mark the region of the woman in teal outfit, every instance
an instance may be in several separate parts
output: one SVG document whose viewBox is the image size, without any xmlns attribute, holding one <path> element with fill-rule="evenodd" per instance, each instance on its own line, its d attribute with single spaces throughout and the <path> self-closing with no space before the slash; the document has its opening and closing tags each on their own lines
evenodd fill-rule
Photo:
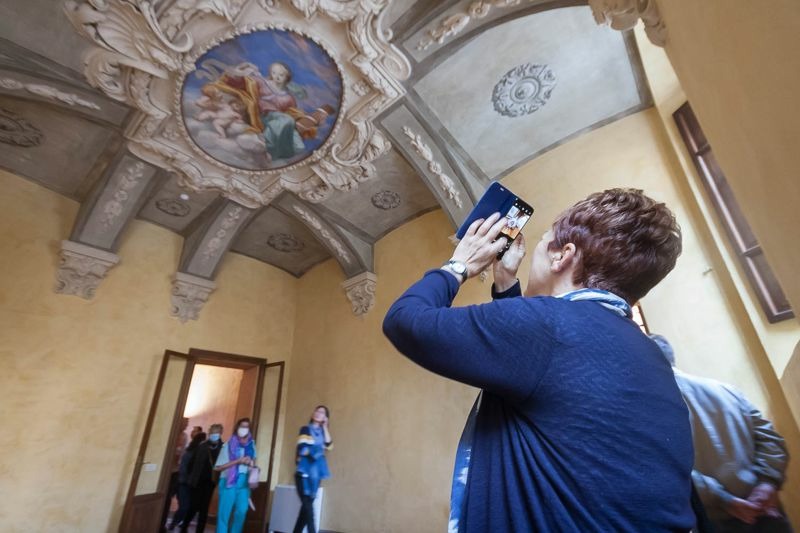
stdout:
<svg viewBox="0 0 800 533">
<path fill-rule="evenodd" d="M 248 482 L 249 468 L 255 464 L 256 454 L 255 443 L 250 432 L 250 418 L 242 418 L 237 422 L 232 437 L 224 444 L 216 461 L 215 470 L 221 472 L 219 483 L 219 501 L 216 533 L 241 533 L 243 528 L 249 503 L 250 493 Z M 232 512 L 234 517 L 230 523 Z"/>
</svg>

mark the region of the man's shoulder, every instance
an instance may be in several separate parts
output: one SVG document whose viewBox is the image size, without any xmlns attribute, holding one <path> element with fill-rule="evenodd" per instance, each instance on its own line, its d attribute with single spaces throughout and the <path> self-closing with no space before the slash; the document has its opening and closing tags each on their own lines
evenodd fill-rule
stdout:
<svg viewBox="0 0 800 533">
<path fill-rule="evenodd" d="M 683 392 L 687 392 L 687 389 L 701 390 L 706 393 L 729 398 L 737 401 L 744 398 L 744 394 L 732 385 L 715 379 L 691 374 L 682 371 L 674 367 L 674 372 L 676 381 Z"/>
</svg>

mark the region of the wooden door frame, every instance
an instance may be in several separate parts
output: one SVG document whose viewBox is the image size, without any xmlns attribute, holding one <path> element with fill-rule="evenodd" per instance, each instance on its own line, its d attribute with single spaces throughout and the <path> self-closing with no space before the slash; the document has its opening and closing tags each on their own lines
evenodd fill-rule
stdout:
<svg viewBox="0 0 800 533">
<path fill-rule="evenodd" d="M 237 368 L 243 370 L 248 370 L 254 367 L 259 368 L 256 384 L 256 391 L 250 425 L 253 438 L 257 438 L 258 422 L 260 415 L 264 381 L 268 361 L 265 357 L 261 358 L 236 354 L 189 348 L 188 356 L 196 358 L 196 364 L 210 365 L 231 368 Z"/>
<path fill-rule="evenodd" d="M 152 397 L 142 437 L 135 461 L 118 531 L 123 531 L 131 519 L 136 488 L 144 461 L 144 457 L 163 386 L 169 361 L 172 356 L 185 359 L 187 363 L 183 373 L 177 404 L 174 411 L 172 425 L 162 461 L 162 467 L 154 496 L 159 495 L 163 496 L 167 489 L 168 473 L 164 465 L 171 464 L 170 459 L 174 444 L 180 430 L 180 421 L 183 417 L 195 366 L 200 364 L 245 370 L 258 367 L 258 372 L 251 423 L 253 436 L 257 435 L 266 370 L 269 365 L 267 359 L 230 353 L 190 348 L 187 354 L 171 350 L 165 350 Z M 274 451 L 276 428 L 272 438 L 271 463 L 274 456 Z M 278 386 L 282 388 L 283 376 L 282 367 Z M 272 463 L 268 471 L 272 473 Z M 280 396 L 277 401 L 280 406 Z M 278 415 L 276 409 L 276 421 Z"/>
<path fill-rule="evenodd" d="M 273 432 L 271 440 L 270 455 L 270 462 L 268 466 L 267 485 L 268 495 L 271 488 L 271 483 L 273 472 L 278 431 L 279 418 L 281 405 L 283 384 L 284 379 L 285 365 L 285 361 L 281 361 L 273 363 L 266 364 L 266 368 L 279 367 L 279 375 L 277 397 L 274 420 L 273 421 Z"/>
<path fill-rule="evenodd" d="M 189 355 L 171 350 L 165 350 L 150 405 L 149 411 L 141 441 L 138 449 L 133 471 L 120 523 L 119 529 L 121 532 L 131 518 L 131 514 L 136 487 L 141 473 L 141 468 L 144 463 L 144 456 L 149 438 L 152 431 L 152 425 L 158 406 L 158 400 L 162 390 L 168 364 L 171 357 L 175 356 L 186 360 L 187 364 L 182 378 L 181 389 L 179 393 L 179 405 L 185 405 L 185 397 L 182 402 L 183 388 L 186 383 L 188 369 L 193 369 Z M 157 485 L 155 494 L 163 494 L 166 468 L 163 467 L 166 463 L 162 461 L 162 467 Z M 173 427 L 170 433 L 170 438 L 167 442 L 174 442 L 175 434 L 175 419 L 173 415 Z M 188 373 L 191 378 L 191 372 Z"/>
</svg>

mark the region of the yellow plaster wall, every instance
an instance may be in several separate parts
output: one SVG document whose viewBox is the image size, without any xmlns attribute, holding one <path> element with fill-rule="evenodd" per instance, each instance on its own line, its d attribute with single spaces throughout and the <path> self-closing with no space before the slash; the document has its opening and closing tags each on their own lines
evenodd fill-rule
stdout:
<svg viewBox="0 0 800 533">
<path fill-rule="evenodd" d="M 797 51 L 797 36 L 800 25 L 800 4 L 795 0 L 774 0 L 767 2 L 749 2 L 745 0 L 673 0 L 658 3 L 668 34 L 666 51 L 721 166 L 790 301 L 800 309 L 800 248 L 797 244 L 800 225 L 800 182 L 798 175 L 800 156 L 797 143 L 800 138 L 800 108 L 797 104 L 797 96 L 800 91 L 800 55 Z"/>
<path fill-rule="evenodd" d="M 464 421 L 477 393 L 474 389 L 439 378 L 415 366 L 398 354 L 381 335 L 380 323 L 391 302 L 426 270 L 442 263 L 453 251 L 447 238 L 453 231 L 442 212 L 435 211 L 401 227 L 377 243 L 375 253 L 378 284 L 375 308 L 364 317 L 353 316 L 339 286 L 343 276 L 333 262 L 324 263 L 299 280 L 297 330 L 317 333 L 296 335 L 293 360 L 296 370 L 291 377 L 281 481 L 291 483 L 293 466 L 290 450 L 294 443 L 292 431 L 304 424 L 315 404 L 326 403 L 332 409 L 331 428 L 336 447 L 329 455 L 333 478 L 327 482 L 322 527 L 347 532 L 442 531 L 446 526 L 453 455 Z M 682 369 L 734 383 L 768 412 L 775 412 L 775 380 L 762 381 L 759 363 L 767 360 L 754 334 L 740 328 L 727 296 L 713 272 L 715 261 L 705 251 L 708 245 L 698 226 L 690 197 L 676 185 L 678 169 L 656 110 L 647 110 L 580 137 L 532 161 L 508 177 L 505 183 L 536 206 L 535 218 L 525 233 L 535 240 L 560 210 L 593 191 L 614 186 L 637 186 L 672 206 L 683 226 L 685 251 L 673 273 L 643 301 L 643 308 L 652 329 L 668 336 L 675 344 Z M 489 283 L 471 282 L 462 289 L 457 304 L 488 301 Z M 787 436 L 799 442 L 793 425 L 787 427 Z M 786 489 L 796 494 L 794 480 Z"/>
<path fill-rule="evenodd" d="M 93 302 L 53 293 L 59 241 L 67 237 L 79 205 L 74 202 L 13 175 L 0 171 L 0 348 L 0 402 L 3 430 L 0 435 L 0 521 L 3 531 L 116 532 L 163 350 L 184 351 L 192 347 L 288 360 L 292 351 L 297 280 L 285 273 L 243 256 L 229 254 L 217 280 L 218 287 L 197 320 L 183 324 L 169 316 L 171 276 L 177 266 L 182 244 L 182 237 L 156 226 L 135 220 L 125 238 L 119 253 L 122 259 L 100 286 Z"/>
<path fill-rule="evenodd" d="M 675 111 L 687 101 L 687 97 L 664 50 L 651 44 L 644 34 L 643 26 L 636 29 L 637 41 L 650 88 L 667 137 L 673 148 L 676 163 L 681 170 L 683 185 L 696 204 L 697 210 L 706 222 L 705 226 L 713 246 L 708 252 L 718 255 L 725 271 L 723 275 L 730 278 L 731 298 L 741 300 L 744 310 L 769 358 L 777 376 L 782 376 L 794 349 L 800 339 L 800 323 L 797 319 L 787 320 L 771 325 L 764 314 L 750 283 L 746 278 L 743 270 L 730 245 L 730 241 L 723 228 L 685 146 L 672 116 Z M 795 415 L 800 424 L 800 408 Z M 748 200 L 736 197 L 740 204 Z M 711 146 L 716 152 L 716 143 Z"/>
</svg>

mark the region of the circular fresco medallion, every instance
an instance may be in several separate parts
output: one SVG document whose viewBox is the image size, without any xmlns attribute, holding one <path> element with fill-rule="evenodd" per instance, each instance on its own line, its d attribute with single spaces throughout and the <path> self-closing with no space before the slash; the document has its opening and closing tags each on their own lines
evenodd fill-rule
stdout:
<svg viewBox="0 0 800 533">
<path fill-rule="evenodd" d="M 387 190 L 383 190 L 376 193 L 371 197 L 371 203 L 377 208 L 384 210 L 389 210 L 398 207 L 401 203 L 401 198 L 399 194 L 393 191 Z"/>
<path fill-rule="evenodd" d="M 268 237 L 267 244 L 272 248 L 278 251 L 286 253 L 290 253 L 302 251 L 305 247 L 305 244 L 292 235 L 285 233 L 278 233 L 276 234 L 272 234 Z"/>
<path fill-rule="evenodd" d="M 239 169 L 254 171 L 274 171 L 294 165 L 304 160 L 325 144 L 332 132 L 340 114 L 343 91 L 341 74 L 334 60 L 322 46 L 312 39 L 295 31 L 271 28 L 232 37 L 211 48 L 196 60 L 194 70 L 184 78 L 181 96 L 181 111 L 187 134 L 200 150 L 218 162 Z"/>
<path fill-rule="evenodd" d="M 185 217 L 192 211 L 189 205 L 183 201 L 172 198 L 165 198 L 157 201 L 156 204 L 157 209 L 169 215 L 177 217 Z"/>
</svg>

